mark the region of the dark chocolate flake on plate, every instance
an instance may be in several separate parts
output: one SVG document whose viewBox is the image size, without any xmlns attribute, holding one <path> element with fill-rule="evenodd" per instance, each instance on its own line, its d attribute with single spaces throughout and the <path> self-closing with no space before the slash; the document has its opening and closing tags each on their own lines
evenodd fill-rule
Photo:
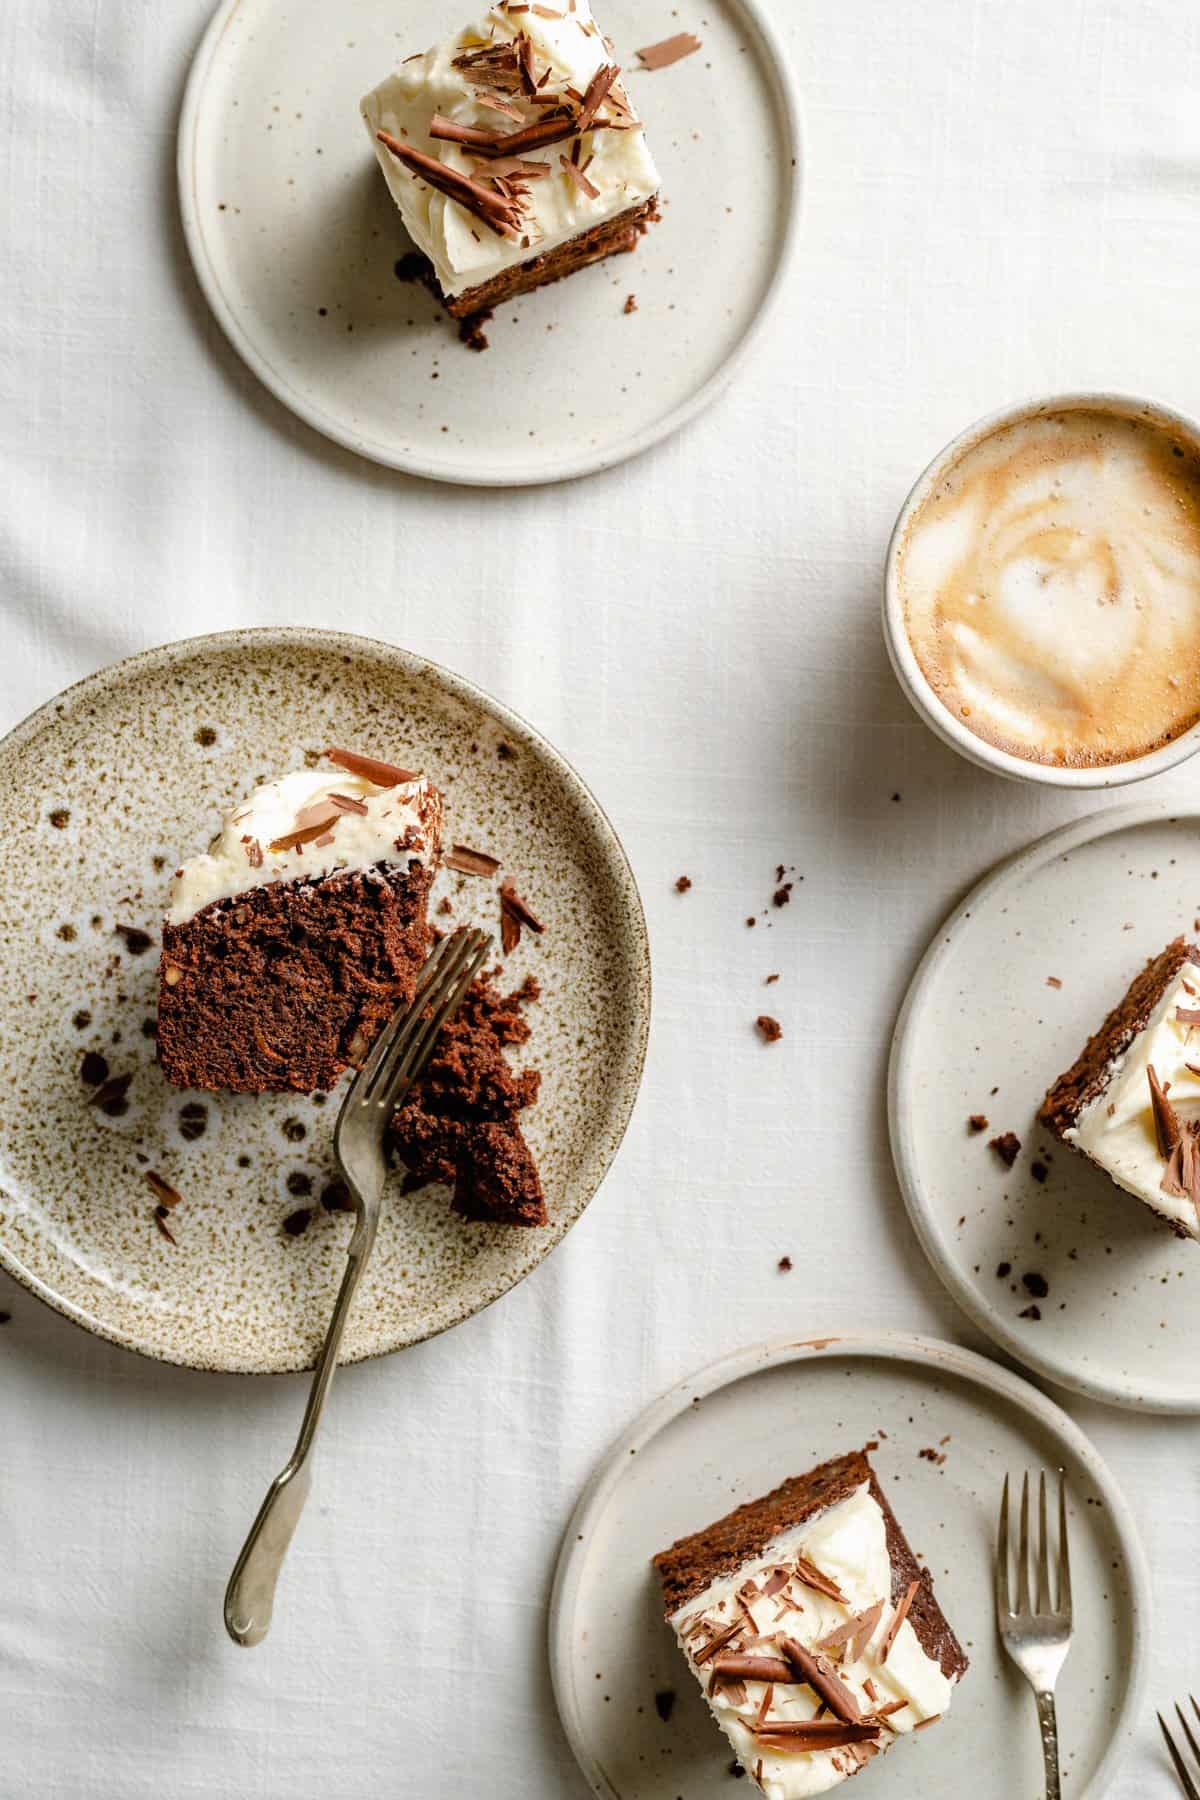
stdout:
<svg viewBox="0 0 1200 1800">
<path fill-rule="evenodd" d="M 482 877 L 492 877 L 499 871 L 501 864 L 499 860 L 486 853 L 476 851 L 465 846 L 456 844 L 444 857 L 445 866 L 463 874 Z"/>
<path fill-rule="evenodd" d="M 109 1066 L 105 1058 L 98 1051 L 90 1050 L 84 1054 L 80 1068 L 80 1078 L 86 1084 L 93 1087 L 100 1087 L 109 1077 Z"/>
<path fill-rule="evenodd" d="M 182 1195 L 156 1171 L 148 1168 L 145 1172 L 145 1179 L 156 1196 L 160 1206 L 165 1207 L 169 1212 L 181 1203 Z"/>
</svg>

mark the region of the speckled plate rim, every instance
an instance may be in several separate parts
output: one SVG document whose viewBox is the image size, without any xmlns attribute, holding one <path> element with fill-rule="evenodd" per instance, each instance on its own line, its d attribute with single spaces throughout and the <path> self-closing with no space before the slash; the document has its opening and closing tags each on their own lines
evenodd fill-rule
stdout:
<svg viewBox="0 0 1200 1800">
<path fill-rule="evenodd" d="M 684 402 L 615 447 L 556 458 L 553 467 L 543 462 L 480 465 L 472 471 L 434 457 L 398 453 L 385 443 L 357 431 L 306 398 L 258 348 L 222 286 L 207 244 L 196 189 L 198 139 L 207 81 L 226 31 L 245 0 L 221 0 L 198 46 L 185 88 L 177 139 L 177 180 L 185 239 L 199 284 L 217 321 L 232 346 L 255 375 L 284 406 L 319 433 L 364 458 L 407 474 L 456 485 L 508 487 L 543 485 L 573 480 L 616 466 L 649 450 L 696 418 L 726 390 L 774 317 L 799 238 L 806 170 L 800 97 L 790 58 L 767 11 L 758 0 L 721 0 L 738 14 L 756 39 L 760 57 L 771 79 L 780 128 L 787 147 L 786 214 L 763 304 L 719 369 Z"/>
<path fill-rule="evenodd" d="M 1058 1406 L 1019 1376 L 976 1352 L 918 1334 L 849 1332 L 799 1340 L 778 1341 L 733 1352 L 685 1378 L 643 1412 L 609 1450 L 588 1481 L 565 1529 L 555 1573 L 549 1612 L 549 1655 L 554 1696 L 568 1741 L 592 1792 L 602 1800 L 624 1800 L 595 1762 L 588 1746 L 572 1680 L 574 1638 L 584 1559 L 582 1551 L 629 1469 L 631 1457 L 700 1399 L 748 1377 L 788 1363 L 848 1357 L 922 1363 L 998 1395 L 1060 1441 L 1085 1468 L 1105 1503 L 1129 1573 L 1131 1654 L 1125 1696 L 1094 1778 L 1076 1800 L 1100 1800 L 1133 1741 L 1144 1695 L 1152 1593 L 1148 1564 L 1134 1519 L 1114 1477 L 1085 1433 Z"/>
<path fill-rule="evenodd" d="M 1128 1410 L 1177 1415 L 1200 1414 L 1200 1376 L 1190 1393 L 1149 1392 L 1115 1375 L 1101 1380 L 1087 1374 L 1069 1358 L 1045 1353 L 1017 1332 L 980 1287 L 960 1272 L 923 1180 L 912 1127 L 917 1060 L 916 1044 L 923 1011 L 961 934 L 971 928 L 971 914 L 1006 889 L 1015 888 L 1045 865 L 1097 839 L 1152 823 L 1200 819 L 1200 807 L 1160 802 L 1103 808 L 1046 835 L 1001 862 L 976 885 L 935 934 L 912 979 L 894 1028 L 888 1079 L 888 1117 L 893 1158 L 901 1191 L 922 1250 L 954 1299 L 974 1323 L 1022 1365 L 1076 1393 Z"/>
<path fill-rule="evenodd" d="M 523 717 L 473 683 L 435 662 L 377 638 L 318 627 L 264 626 L 202 634 L 145 649 L 80 679 L 55 695 L 0 738 L 0 760 L 21 747 L 56 709 L 79 704 L 126 678 L 165 669 L 182 657 L 208 651 L 220 653 L 246 646 L 310 647 L 352 656 L 365 650 L 390 661 L 408 676 L 427 676 L 457 700 L 486 710 L 512 738 L 540 755 L 572 788 L 613 850 L 613 866 L 632 932 L 631 952 L 636 963 L 637 1019 L 626 1100 L 593 1151 L 588 1196 L 573 1213 L 547 1230 L 538 1258 L 478 1303 L 469 1303 L 438 1327 L 394 1344 L 343 1357 L 342 1366 L 390 1355 L 447 1332 L 501 1300 L 556 1248 L 594 1200 L 621 1147 L 640 1091 L 649 1039 L 652 1002 L 652 976 L 649 937 L 643 904 L 627 853 L 606 811 L 572 765 Z M 112 1328 L 83 1307 L 65 1299 L 21 1262 L 0 1237 L 0 1267 L 56 1312 L 96 1336 L 157 1361 L 215 1373 L 259 1375 L 296 1373 L 293 1369 L 269 1370 L 239 1366 L 217 1370 Z"/>
</svg>

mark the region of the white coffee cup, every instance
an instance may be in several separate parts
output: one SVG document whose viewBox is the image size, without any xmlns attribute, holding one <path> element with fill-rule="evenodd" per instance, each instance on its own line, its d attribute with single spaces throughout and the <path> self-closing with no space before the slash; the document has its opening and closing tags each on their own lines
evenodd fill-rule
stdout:
<svg viewBox="0 0 1200 1800">
<path fill-rule="evenodd" d="M 914 709 L 935 734 L 970 761 L 1008 778 L 1064 788 L 1086 789 L 1115 787 L 1140 781 L 1173 768 L 1200 750 L 1200 722 L 1147 754 L 1104 765 L 1067 766 L 1028 759 L 998 747 L 970 729 L 943 703 L 923 672 L 908 635 L 899 569 L 900 556 L 911 523 L 948 471 L 970 450 L 999 430 L 1041 416 L 1080 411 L 1108 413 L 1162 427 L 1187 441 L 1200 455 L 1200 424 L 1161 404 L 1113 393 L 1081 393 L 1027 402 L 989 416 L 968 427 L 935 458 L 917 480 L 900 513 L 889 544 L 885 574 L 883 616 L 885 642 L 895 674 Z"/>
</svg>

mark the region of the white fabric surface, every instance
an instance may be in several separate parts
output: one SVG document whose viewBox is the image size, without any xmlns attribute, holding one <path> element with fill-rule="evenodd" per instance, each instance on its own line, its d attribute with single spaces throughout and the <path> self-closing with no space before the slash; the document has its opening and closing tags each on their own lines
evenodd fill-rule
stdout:
<svg viewBox="0 0 1200 1800">
<path fill-rule="evenodd" d="M 389 638 L 459 669 L 525 712 L 575 761 L 617 820 L 641 881 L 653 934 L 658 992 L 648 1074 L 629 1140 L 600 1197 L 565 1246 L 508 1300 L 439 1342 L 343 1377 L 329 1421 L 317 1493 L 294 1548 L 272 1639 L 251 1656 L 224 1642 L 218 1607 L 229 1565 L 301 1404 L 301 1382 L 222 1379 L 157 1367 L 89 1339 L 0 1277 L 0 1443 L 4 1600 L 0 1612 L 0 1795 L 70 1800 L 356 1800 L 377 1795 L 573 1796 L 586 1792 L 555 1720 L 544 1653 L 545 1610 L 559 1534 L 581 1482 L 622 1423 L 688 1369 L 746 1341 L 860 1318 L 979 1344 L 924 1262 L 906 1223 L 889 1162 L 881 1081 L 890 1025 L 917 954 L 955 896 L 1001 854 L 1099 802 L 1008 786 L 961 763 L 911 717 L 887 670 L 876 617 L 881 560 L 894 513 L 919 465 L 968 419 L 1021 395 L 1094 384 L 1152 393 L 1200 414 L 1200 11 L 1176 0 L 773 1 L 806 93 L 810 188 L 802 251 L 771 343 L 709 417 L 641 461 L 567 489 L 497 494 L 439 490 L 360 464 L 295 424 L 245 373 L 208 317 L 186 266 L 174 204 L 173 140 L 182 83 L 207 0 L 6 0 L 0 11 L 0 155 L 5 173 L 0 281 L 2 726 L 87 671 L 156 640 L 247 622 L 332 623 Z M 1198 1425 L 1131 1418 L 1067 1400 L 1123 1481 L 1154 1557 L 1158 1618 L 1150 1698 L 1159 1704 L 1200 1680 Z M 1115 1792 L 1120 1800 L 1169 1790 L 1150 1713 Z M 766 895 L 776 860 L 797 864 L 806 880 L 770 933 L 741 924 Z M 766 1051 L 750 1030 L 769 970 L 786 1040 Z M 846 1096 L 867 1122 L 846 1192 Z M 1159 795 L 1193 793 L 1196 764 L 1156 784 Z M 777 1278 L 776 1256 L 804 1243 L 806 1271 Z M 463 1559 L 470 1578 L 446 1590 L 447 1556 Z M 492 555 L 500 519 L 512 555 Z"/>
</svg>

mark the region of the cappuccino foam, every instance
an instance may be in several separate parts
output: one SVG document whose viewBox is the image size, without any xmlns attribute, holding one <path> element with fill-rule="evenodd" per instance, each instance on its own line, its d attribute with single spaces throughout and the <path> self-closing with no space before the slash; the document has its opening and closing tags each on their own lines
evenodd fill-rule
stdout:
<svg viewBox="0 0 1200 1800">
<path fill-rule="evenodd" d="M 1030 417 L 999 428 L 961 453 L 912 517 L 898 552 L 897 571 L 907 633 L 921 670 L 943 705 L 977 736 L 1025 760 L 1069 766 L 1105 765 L 1141 757 L 1180 736 L 1200 720 L 1200 455 L 1187 439 L 1150 420 L 1084 409 Z"/>
</svg>

